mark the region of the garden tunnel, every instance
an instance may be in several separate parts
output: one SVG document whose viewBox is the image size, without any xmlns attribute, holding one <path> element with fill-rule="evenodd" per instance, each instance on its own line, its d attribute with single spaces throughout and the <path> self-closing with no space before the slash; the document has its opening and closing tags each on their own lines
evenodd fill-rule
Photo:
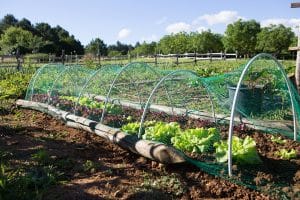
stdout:
<svg viewBox="0 0 300 200">
<path fill-rule="evenodd" d="M 45 103 L 48 101 L 48 96 L 53 84 L 56 79 L 67 67 L 61 64 L 48 64 L 38 69 L 31 79 L 30 83 L 29 83 L 25 98 L 25 100 L 32 101 L 36 101 L 40 102 Z M 39 99 L 36 95 L 37 95 L 41 96 L 40 97 Z"/>
<path fill-rule="evenodd" d="M 140 139 L 144 128 L 144 122 L 151 120 L 151 116 L 147 116 L 147 114 L 150 110 L 163 111 L 168 114 L 174 116 L 191 116 L 194 118 L 208 118 L 216 122 L 214 107 L 214 104 L 210 95 L 206 89 L 200 77 L 195 73 L 191 71 L 187 70 L 176 70 L 164 76 L 153 88 L 147 100 L 146 104 L 143 109 L 143 113 L 141 118 L 139 131 L 138 135 Z M 212 113 L 211 116 L 207 116 L 207 113 Z M 167 116 L 164 117 L 166 120 Z M 172 120 L 176 120 L 175 118 Z"/>
<path fill-rule="evenodd" d="M 77 66 L 67 66 L 50 64 L 40 68 L 33 77 L 29 84 L 25 100 L 50 104 L 55 107 L 115 128 L 120 128 L 128 123 L 134 122 L 138 123 L 138 138 L 144 138 L 145 122 L 150 122 L 159 119 L 166 122 L 179 121 L 182 129 L 191 128 L 198 128 L 203 125 L 209 127 L 218 126 L 224 123 L 229 124 L 229 133 L 222 134 L 222 139 L 228 140 L 228 162 L 227 166 L 229 175 L 232 175 L 232 149 L 233 127 L 245 124 L 253 128 L 274 134 L 280 134 L 298 140 L 300 135 L 298 130 L 300 117 L 299 96 L 288 79 L 280 63 L 269 54 L 259 54 L 252 59 L 244 66 L 235 71 L 214 77 L 202 78 L 192 71 L 184 70 L 171 71 L 159 70 L 144 63 L 131 63 L 123 67 L 116 65 L 108 65 L 95 70 Z M 215 170 L 220 175 L 222 170 L 227 171 L 222 164 L 217 164 L 210 153 L 201 157 L 199 163 L 196 158 L 191 161 L 202 168 L 206 168 L 209 172 L 216 175 Z"/>
</svg>

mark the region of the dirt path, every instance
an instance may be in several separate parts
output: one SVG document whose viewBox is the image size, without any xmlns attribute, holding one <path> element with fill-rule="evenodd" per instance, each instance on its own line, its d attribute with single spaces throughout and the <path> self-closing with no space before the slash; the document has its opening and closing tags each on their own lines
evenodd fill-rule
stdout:
<svg viewBox="0 0 300 200">
<path fill-rule="evenodd" d="M 109 143 L 99 137 L 86 132 L 66 127 L 59 121 L 39 112 L 24 110 L 16 110 L 13 114 L 5 113 L 0 116 L 0 150 L 12 153 L 8 163 L 15 168 L 21 168 L 26 170 L 30 169 L 31 165 L 36 165 L 37 160 L 36 157 L 47 166 L 54 166 L 55 173 L 59 174 L 59 179 L 54 184 L 50 185 L 42 195 L 42 199 L 154 199 L 270 199 L 269 197 L 257 192 L 231 183 L 209 175 L 197 168 L 188 164 L 171 166 L 164 166 L 124 150 L 115 145 Z"/>
</svg>

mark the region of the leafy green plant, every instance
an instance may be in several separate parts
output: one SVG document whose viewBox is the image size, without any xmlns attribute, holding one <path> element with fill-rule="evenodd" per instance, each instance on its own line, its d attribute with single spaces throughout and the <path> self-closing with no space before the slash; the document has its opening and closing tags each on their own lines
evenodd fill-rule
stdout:
<svg viewBox="0 0 300 200">
<path fill-rule="evenodd" d="M 133 135 L 138 134 L 140 126 L 140 122 L 133 122 L 122 126 L 121 129 L 123 131 L 129 134 Z M 143 127 L 150 127 L 155 125 L 156 121 L 145 121 L 143 125 L 145 126 Z M 144 130 L 143 131 L 144 133 Z"/>
<path fill-rule="evenodd" d="M 171 144 L 171 138 L 173 137 L 181 131 L 180 128 L 179 124 L 176 122 L 165 123 L 163 122 L 157 122 L 154 126 L 148 127 L 145 129 L 145 133 L 142 137 L 143 139 L 156 141 L 161 142 L 167 144 Z"/>
<path fill-rule="evenodd" d="M 291 149 L 289 152 L 287 149 L 280 149 L 280 150 L 275 152 L 275 155 L 281 158 L 281 159 L 285 159 L 288 160 L 294 158 L 298 157 L 297 156 L 296 150 L 295 149 Z"/>
<path fill-rule="evenodd" d="M 258 164 L 262 162 L 257 152 L 255 140 L 247 135 L 244 139 L 242 139 L 236 136 L 233 136 L 232 141 L 232 157 L 233 161 L 239 164 Z M 226 140 L 214 143 L 214 148 L 215 146 L 216 150 L 215 154 L 217 162 L 221 162 L 222 163 L 227 161 L 228 159 L 228 153 L 227 155 L 228 148 L 228 144 Z"/>
<path fill-rule="evenodd" d="M 284 144 L 288 141 L 284 139 L 283 140 L 281 136 L 277 136 L 277 137 L 272 135 L 271 137 L 271 141 L 278 144 Z"/>
<path fill-rule="evenodd" d="M 97 169 L 99 168 L 99 164 L 94 162 L 90 160 L 88 160 L 83 164 L 82 168 L 84 172 L 89 172 L 94 173 L 96 169 Z"/>
<path fill-rule="evenodd" d="M 41 164 L 45 164 L 49 162 L 50 158 L 50 157 L 47 151 L 43 149 L 38 150 L 36 153 L 32 154 L 32 159 Z"/>
<path fill-rule="evenodd" d="M 201 153 L 206 152 L 213 146 L 214 142 L 219 141 L 220 139 L 220 135 L 219 131 L 215 128 L 207 128 L 209 129 L 201 128 L 198 128 L 194 129 L 189 129 L 183 132 L 172 137 L 171 141 L 173 145 L 177 148 L 181 150 L 190 152 L 195 153 Z"/>
<path fill-rule="evenodd" d="M 87 97 L 82 97 L 78 100 L 78 98 L 77 97 L 69 96 L 60 96 L 60 99 L 63 99 L 74 102 L 78 102 L 80 106 L 85 106 L 92 109 L 104 109 L 105 105 L 105 103 L 103 102 L 99 102 L 91 99 Z M 107 113 L 112 114 L 118 114 L 122 113 L 122 108 L 118 105 L 113 104 L 111 103 L 107 103 L 106 105 L 106 109 Z"/>
<path fill-rule="evenodd" d="M 131 122 L 133 123 L 129 123 L 127 124 L 122 126 L 121 129 L 123 131 L 129 134 L 134 135 L 138 133 L 140 127 L 140 123 L 138 122 Z"/>
</svg>

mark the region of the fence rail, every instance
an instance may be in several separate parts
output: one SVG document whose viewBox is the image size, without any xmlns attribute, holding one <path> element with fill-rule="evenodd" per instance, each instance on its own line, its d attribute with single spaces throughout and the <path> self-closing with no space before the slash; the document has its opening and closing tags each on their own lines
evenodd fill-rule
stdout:
<svg viewBox="0 0 300 200">
<path fill-rule="evenodd" d="M 211 61 L 215 60 L 238 59 L 238 53 L 228 53 L 220 52 L 218 53 L 195 53 L 173 54 L 166 54 L 143 55 L 144 56 L 136 55 L 129 55 L 115 56 L 111 57 L 98 55 L 99 56 L 89 55 L 65 55 L 59 57 L 51 54 L 43 56 L 24 56 L 17 59 L 14 55 L 0 55 L 0 67 L 17 67 L 18 61 L 22 64 L 32 64 L 53 63 L 60 62 L 70 64 L 82 64 L 88 61 L 96 62 L 99 66 L 108 62 L 115 63 L 126 61 L 123 63 L 128 63 L 133 61 L 142 60 L 147 63 L 152 63 L 156 65 L 163 63 L 169 62 L 177 65 L 185 63 L 197 63 L 198 61 L 207 60 Z"/>
</svg>

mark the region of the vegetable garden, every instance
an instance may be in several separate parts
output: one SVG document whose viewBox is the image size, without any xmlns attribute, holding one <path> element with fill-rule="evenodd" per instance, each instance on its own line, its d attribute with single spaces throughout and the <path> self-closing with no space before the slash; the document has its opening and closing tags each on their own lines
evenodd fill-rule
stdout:
<svg viewBox="0 0 300 200">
<path fill-rule="evenodd" d="M 22 107 L 38 110 L 52 115 L 65 121 L 66 125 L 86 130 L 105 138 L 133 152 L 163 163 L 174 163 L 189 162 L 209 173 L 255 189 L 270 193 L 277 198 L 300 198 L 299 158 L 300 148 L 299 141 L 300 99 L 292 84 L 288 79 L 280 63 L 269 54 L 259 54 L 253 58 L 245 65 L 235 71 L 212 77 L 204 78 L 189 70 L 158 70 L 144 63 L 131 63 L 125 66 L 111 65 L 103 66 L 96 70 L 90 69 L 80 66 L 67 66 L 56 64 L 50 64 L 39 68 L 30 81 L 26 95 L 25 100 L 18 100 L 17 104 Z M 266 141 L 260 136 L 264 134 L 269 134 Z"/>
</svg>

